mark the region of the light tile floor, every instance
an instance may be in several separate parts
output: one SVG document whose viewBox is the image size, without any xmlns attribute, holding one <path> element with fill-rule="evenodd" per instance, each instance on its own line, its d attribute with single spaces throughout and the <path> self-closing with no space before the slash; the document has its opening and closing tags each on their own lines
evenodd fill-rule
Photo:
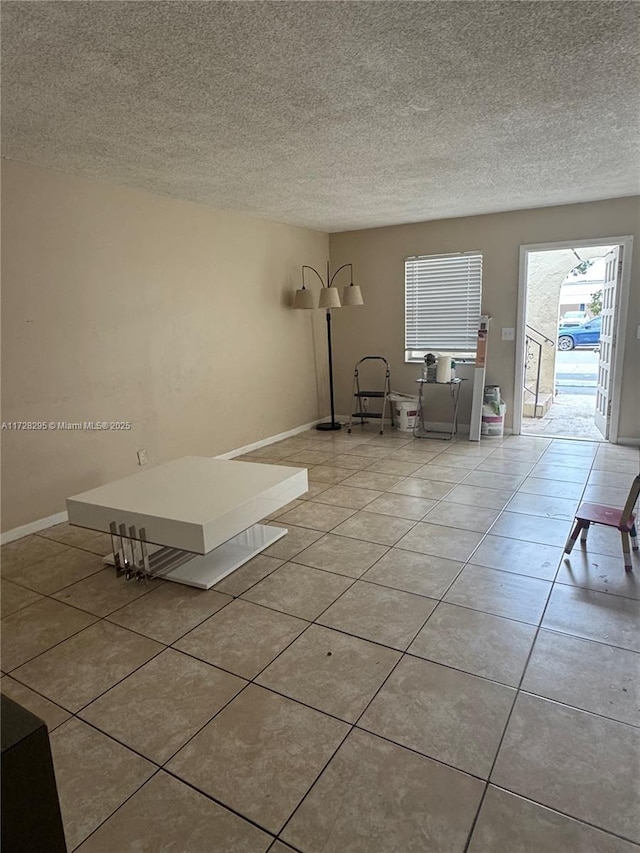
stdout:
<svg viewBox="0 0 640 853">
<path fill-rule="evenodd" d="M 165 582 L 138 584 L 117 578 L 96 557 L 108 549 L 107 538 L 61 525 L 2 547 L 3 691 L 48 722 L 69 851 L 211 853 L 322 853 L 631 853 L 640 841 L 640 556 L 634 555 L 636 572 L 625 575 L 617 533 L 594 528 L 587 544 L 563 560 L 562 547 L 580 498 L 620 501 L 639 466 L 638 449 L 526 436 L 471 443 L 419 440 L 397 433 L 383 437 L 357 430 L 351 435 L 312 431 L 245 455 L 248 461 L 309 467 L 310 491 L 268 521 L 289 528 L 288 535 L 207 593 Z"/>
</svg>

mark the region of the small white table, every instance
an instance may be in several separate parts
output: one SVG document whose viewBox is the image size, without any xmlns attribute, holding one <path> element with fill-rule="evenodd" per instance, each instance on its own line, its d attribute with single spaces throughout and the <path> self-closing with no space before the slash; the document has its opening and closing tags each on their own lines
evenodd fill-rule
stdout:
<svg viewBox="0 0 640 853">
<path fill-rule="evenodd" d="M 458 406 L 461 385 L 464 379 L 459 377 L 446 382 L 440 382 L 422 379 L 414 380 L 419 384 L 418 411 L 413 431 L 414 438 L 431 438 L 443 440 L 452 440 L 457 432 Z M 451 430 L 428 430 L 425 425 L 425 393 L 424 389 L 426 385 L 448 386 L 452 407 Z"/>
<path fill-rule="evenodd" d="M 186 457 L 149 469 L 66 499 L 70 524 L 112 534 L 112 553 L 104 559 L 129 577 L 141 578 L 159 577 L 197 587 L 207 589 L 286 534 L 287 530 L 256 523 L 308 491 L 307 469 L 198 457 Z"/>
</svg>

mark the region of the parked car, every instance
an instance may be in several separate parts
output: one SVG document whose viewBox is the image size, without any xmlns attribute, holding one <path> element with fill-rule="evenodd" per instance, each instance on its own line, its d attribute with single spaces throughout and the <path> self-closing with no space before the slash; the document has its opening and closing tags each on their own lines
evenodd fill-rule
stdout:
<svg viewBox="0 0 640 853">
<path fill-rule="evenodd" d="M 577 326 L 586 322 L 590 319 L 586 311 L 566 311 L 560 320 L 560 324 L 562 327 L 571 325 L 572 326 Z"/>
<path fill-rule="evenodd" d="M 558 349 L 562 351 L 568 351 L 580 346 L 596 346 L 600 343 L 601 323 L 601 316 L 599 315 L 576 327 L 560 325 L 558 333 Z"/>
</svg>

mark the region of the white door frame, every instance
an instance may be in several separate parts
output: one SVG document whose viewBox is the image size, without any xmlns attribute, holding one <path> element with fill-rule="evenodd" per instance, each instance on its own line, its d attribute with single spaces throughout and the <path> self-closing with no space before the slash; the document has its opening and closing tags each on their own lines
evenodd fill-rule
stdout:
<svg viewBox="0 0 640 853">
<path fill-rule="evenodd" d="M 623 319 L 627 317 L 631 275 L 631 260 L 633 244 L 633 236 L 625 235 L 533 244 L 523 244 L 520 247 L 516 334 L 515 380 L 514 391 L 513 434 L 521 434 L 522 426 L 523 398 L 522 390 L 524 382 L 525 368 L 525 324 L 527 296 L 528 259 L 529 252 L 547 251 L 595 246 L 622 245 L 622 273 L 620 278 L 615 321 L 615 335 L 616 343 L 611 371 L 610 392 L 613 397 L 612 401 L 609 442 L 617 443 L 618 435 L 626 324 Z"/>
</svg>

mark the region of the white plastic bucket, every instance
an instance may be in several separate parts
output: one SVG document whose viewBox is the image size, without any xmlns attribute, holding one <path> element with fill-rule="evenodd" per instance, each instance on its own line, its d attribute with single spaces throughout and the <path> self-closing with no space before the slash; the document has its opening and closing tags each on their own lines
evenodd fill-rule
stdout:
<svg viewBox="0 0 640 853">
<path fill-rule="evenodd" d="M 415 426 L 417 415 L 417 402 L 393 401 L 394 411 L 394 420 L 397 430 L 403 432 L 412 432 Z"/>
<path fill-rule="evenodd" d="M 504 418 L 506 411 L 506 405 L 502 403 L 498 405 L 483 405 L 482 410 L 481 435 L 487 437 L 502 437 L 504 432 Z"/>
</svg>

